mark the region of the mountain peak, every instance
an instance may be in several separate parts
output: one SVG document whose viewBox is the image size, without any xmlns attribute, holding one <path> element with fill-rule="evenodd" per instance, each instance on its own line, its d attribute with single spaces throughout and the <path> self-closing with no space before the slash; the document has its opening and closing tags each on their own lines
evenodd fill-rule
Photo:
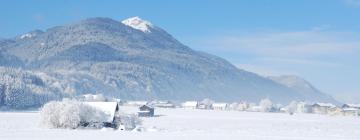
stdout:
<svg viewBox="0 0 360 140">
<path fill-rule="evenodd" d="M 148 21 L 144 20 L 137 16 L 136 16 L 134 17 L 133 17 L 123 20 L 122 23 L 133 28 L 141 31 L 146 33 L 150 33 L 151 31 L 152 26 L 153 28 L 153 24 Z"/>
</svg>

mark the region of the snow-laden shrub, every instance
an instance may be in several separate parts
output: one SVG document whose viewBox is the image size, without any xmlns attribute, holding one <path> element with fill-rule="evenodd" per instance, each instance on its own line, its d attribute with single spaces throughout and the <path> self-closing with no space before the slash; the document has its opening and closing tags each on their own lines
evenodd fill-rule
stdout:
<svg viewBox="0 0 360 140">
<path fill-rule="evenodd" d="M 43 125 L 50 128 L 71 128 L 73 129 L 78 127 L 82 124 L 87 123 L 98 122 L 102 122 L 102 120 L 107 120 L 103 118 L 109 117 L 105 114 L 105 113 L 80 102 L 72 101 L 65 101 L 61 102 L 53 101 L 44 105 L 42 109 L 40 114 L 41 116 L 41 121 L 42 125 Z"/>
<path fill-rule="evenodd" d="M 140 119 L 137 115 L 133 114 L 129 114 L 119 113 L 118 116 L 118 118 L 120 118 L 117 123 L 121 126 L 120 127 L 126 128 L 124 129 L 126 130 L 133 130 L 137 126 L 141 124 L 141 120 Z"/>
</svg>

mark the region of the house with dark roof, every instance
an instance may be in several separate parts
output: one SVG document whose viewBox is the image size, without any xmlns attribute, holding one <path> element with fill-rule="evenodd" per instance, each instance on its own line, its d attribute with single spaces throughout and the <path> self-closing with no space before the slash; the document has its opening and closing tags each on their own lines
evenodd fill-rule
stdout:
<svg viewBox="0 0 360 140">
<path fill-rule="evenodd" d="M 141 105 L 143 106 L 139 107 L 138 116 L 141 117 L 153 117 L 154 115 L 154 108 L 150 106 L 146 105 Z"/>
</svg>

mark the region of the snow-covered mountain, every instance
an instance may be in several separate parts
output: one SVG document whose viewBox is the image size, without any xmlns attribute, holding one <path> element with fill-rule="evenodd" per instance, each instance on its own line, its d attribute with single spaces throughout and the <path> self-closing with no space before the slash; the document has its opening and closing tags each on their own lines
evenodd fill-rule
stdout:
<svg viewBox="0 0 360 140">
<path fill-rule="evenodd" d="M 223 59 L 203 52 L 195 51 L 184 45 L 162 29 L 153 24 L 138 17 L 132 17 L 121 22 L 107 18 L 92 18 L 68 25 L 54 27 L 44 31 L 37 30 L 0 42 L 0 66 L 6 67 L 15 71 L 22 71 L 36 75 L 45 84 L 41 85 L 50 91 L 47 92 L 62 96 L 74 96 L 89 93 L 102 93 L 108 96 L 113 96 L 128 99 L 154 99 L 191 100 L 209 98 L 221 101 L 237 101 L 244 100 L 256 102 L 262 98 L 269 98 L 277 102 L 286 103 L 294 99 L 308 100 L 312 99 L 287 86 L 256 74 L 239 69 Z"/>
</svg>

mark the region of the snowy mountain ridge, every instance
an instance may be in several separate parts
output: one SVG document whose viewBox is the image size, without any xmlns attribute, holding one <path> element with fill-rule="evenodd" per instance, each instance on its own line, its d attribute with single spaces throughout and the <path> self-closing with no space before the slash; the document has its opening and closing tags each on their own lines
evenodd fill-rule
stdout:
<svg viewBox="0 0 360 140">
<path fill-rule="evenodd" d="M 0 86 L 4 87 L 0 95 L 7 105 L 10 99 L 24 102 L 25 98 L 35 98 L 30 100 L 50 100 L 81 95 L 91 93 L 102 93 L 106 96 L 125 99 L 144 100 L 160 99 L 167 100 L 200 100 L 207 98 L 219 101 L 241 101 L 241 100 L 258 102 L 261 98 L 269 98 L 275 102 L 287 103 L 293 100 L 301 100 L 331 102 L 336 102 L 330 97 L 312 98 L 311 94 L 318 95 L 318 91 L 306 94 L 257 74 L 239 69 L 222 58 L 202 52 L 195 51 L 178 41 L 165 31 L 158 27 L 149 28 L 149 23 L 140 21 L 152 32 L 145 32 L 141 30 L 109 18 L 90 18 L 75 23 L 51 28 L 44 31 L 39 31 L 34 37 L 23 39 L 17 37 L 0 42 L 0 66 L 6 68 L 6 71 L 0 71 L 0 74 L 13 76 L 17 73 L 24 73 L 31 76 L 14 78 L 17 80 L 0 82 Z M 34 85 L 28 83 L 36 78 Z M 13 88 L 8 85 L 21 84 Z M 52 95 L 42 94 L 43 90 Z M 137 21 L 141 18 L 126 21 Z M 30 102 L 27 106 L 31 106 Z"/>
</svg>

